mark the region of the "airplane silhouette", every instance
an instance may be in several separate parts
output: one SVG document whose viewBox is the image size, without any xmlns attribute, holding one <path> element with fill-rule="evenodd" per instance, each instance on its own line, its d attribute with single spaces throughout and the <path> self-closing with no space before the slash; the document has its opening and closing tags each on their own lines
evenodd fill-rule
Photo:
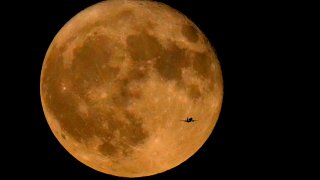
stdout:
<svg viewBox="0 0 320 180">
<path fill-rule="evenodd" d="M 188 123 L 196 121 L 198 120 L 196 120 L 191 117 L 190 118 L 188 117 L 184 120 L 180 120 Z"/>
</svg>

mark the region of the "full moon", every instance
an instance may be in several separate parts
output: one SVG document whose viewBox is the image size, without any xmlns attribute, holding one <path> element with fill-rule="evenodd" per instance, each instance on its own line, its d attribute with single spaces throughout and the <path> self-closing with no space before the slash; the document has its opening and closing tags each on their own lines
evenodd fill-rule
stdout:
<svg viewBox="0 0 320 180">
<path fill-rule="evenodd" d="M 172 8 L 159 2 L 132 0 L 111 0 L 98 3 L 82 11 L 65 24 L 55 37 L 47 51 L 42 68 L 40 84 L 41 100 L 44 113 L 50 128 L 59 142 L 71 155 L 84 164 L 96 170 L 110 175 L 124 177 L 138 177 L 154 175 L 172 169 L 185 161 L 194 154 L 203 145 L 210 135 L 218 119 L 223 99 L 223 84 L 221 68 L 214 50 L 209 41 L 197 26 L 184 15 Z M 190 122 L 182 121 L 189 116 L 198 121 Z"/>
</svg>

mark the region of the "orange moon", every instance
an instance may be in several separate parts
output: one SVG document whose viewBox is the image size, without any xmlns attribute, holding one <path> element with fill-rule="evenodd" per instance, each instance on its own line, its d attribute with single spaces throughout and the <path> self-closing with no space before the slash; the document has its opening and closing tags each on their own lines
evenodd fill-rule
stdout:
<svg viewBox="0 0 320 180">
<path fill-rule="evenodd" d="M 128 0 L 111 0 L 101 2 L 82 11 L 65 24 L 55 37 L 47 51 L 42 68 L 40 84 L 41 100 L 46 119 L 53 133 L 62 146 L 73 156 L 84 164 L 98 171 L 115 176 L 128 177 L 138 177 L 154 175 L 166 171 L 179 165 L 196 153 L 209 137 L 218 119 L 223 99 L 223 84 L 221 68 L 213 48 L 205 36 L 195 24 L 185 16 L 176 10 L 164 4 L 150 1 Z M 198 120 L 190 123 L 180 121 L 188 117 Z"/>
</svg>

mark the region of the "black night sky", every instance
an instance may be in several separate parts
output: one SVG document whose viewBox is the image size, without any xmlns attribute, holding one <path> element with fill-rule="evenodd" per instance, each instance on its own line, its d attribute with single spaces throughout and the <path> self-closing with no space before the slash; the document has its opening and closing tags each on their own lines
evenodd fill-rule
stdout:
<svg viewBox="0 0 320 180">
<path fill-rule="evenodd" d="M 245 178 L 277 177 L 279 174 L 285 177 L 302 171 L 295 171 L 297 162 L 301 156 L 291 150 L 298 148 L 297 144 L 303 141 L 298 135 L 299 130 L 293 127 L 298 115 L 292 115 L 296 110 L 291 108 L 296 101 L 292 98 L 294 94 L 292 90 L 296 90 L 295 82 L 302 80 L 293 67 L 295 59 L 290 56 L 293 52 L 297 52 L 298 48 L 294 45 L 298 39 L 291 30 L 296 26 L 296 13 L 295 8 L 288 8 L 289 4 L 281 5 L 276 3 L 272 4 L 216 1 L 202 0 L 159 0 L 183 13 L 193 21 L 205 34 L 215 49 L 222 68 L 224 83 L 224 96 L 221 114 L 214 130 L 210 137 L 197 153 L 178 167 L 157 175 L 143 178 L 145 179 L 184 178 L 194 178 L 205 177 L 214 179 Z M 7 81 L 4 89 L 9 96 L 3 99 L 9 99 L 7 105 L 10 109 L 7 119 L 9 125 L 3 128 L 6 146 L 4 155 L 8 169 L 10 176 L 37 177 L 45 179 L 53 177 L 59 178 L 114 179 L 120 178 L 101 173 L 87 167 L 71 156 L 58 142 L 47 125 L 42 109 L 40 98 L 40 76 L 42 63 L 47 49 L 55 35 L 68 20 L 85 8 L 100 1 L 94 0 L 51 0 L 41 1 L 32 0 L 18 2 L 2 7 L 10 12 L 2 15 L 4 23 L 9 23 L 3 29 L 14 35 L 4 37 L 6 45 L 11 51 L 4 52 L 10 65 L 3 67 L 4 77 L 13 77 Z M 291 77 L 289 73 L 296 74 Z"/>
</svg>

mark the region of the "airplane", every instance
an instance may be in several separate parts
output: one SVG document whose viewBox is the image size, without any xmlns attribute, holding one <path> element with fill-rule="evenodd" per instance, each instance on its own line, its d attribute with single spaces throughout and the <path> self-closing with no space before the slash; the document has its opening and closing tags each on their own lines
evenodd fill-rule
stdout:
<svg viewBox="0 0 320 180">
<path fill-rule="evenodd" d="M 191 117 L 190 118 L 188 117 L 184 120 L 180 120 L 188 123 L 196 121 L 198 120 L 196 120 Z"/>
</svg>

